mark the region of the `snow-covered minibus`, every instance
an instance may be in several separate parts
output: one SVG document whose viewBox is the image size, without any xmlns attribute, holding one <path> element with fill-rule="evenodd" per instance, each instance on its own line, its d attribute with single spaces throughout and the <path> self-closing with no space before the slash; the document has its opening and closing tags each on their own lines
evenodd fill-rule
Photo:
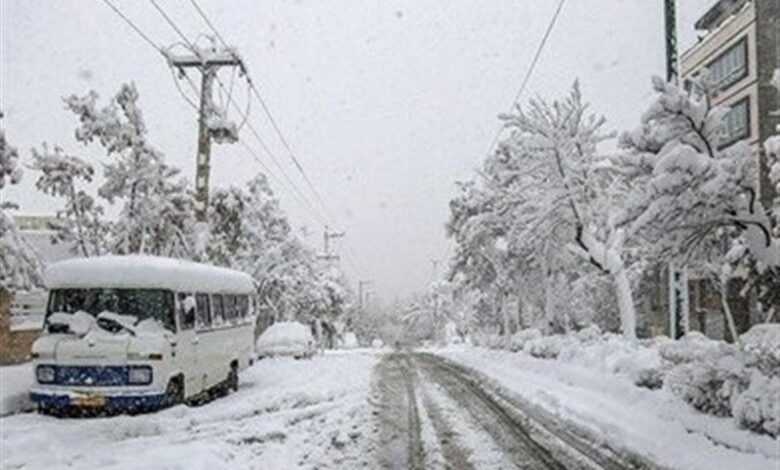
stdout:
<svg viewBox="0 0 780 470">
<path fill-rule="evenodd" d="M 238 388 L 238 373 L 250 364 L 253 358 L 255 287 L 251 277 L 241 272 L 177 259 L 133 255 L 70 259 L 47 266 L 44 278 L 49 295 L 42 336 L 33 344 L 32 353 L 35 378 L 29 394 L 42 412 L 58 413 L 69 409 L 145 410 L 158 408 L 205 396 L 214 391 L 227 392 Z"/>
</svg>

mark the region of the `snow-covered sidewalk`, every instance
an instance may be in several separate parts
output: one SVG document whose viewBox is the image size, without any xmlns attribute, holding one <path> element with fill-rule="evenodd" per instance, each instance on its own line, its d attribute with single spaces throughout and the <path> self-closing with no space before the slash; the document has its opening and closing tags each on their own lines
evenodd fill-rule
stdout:
<svg viewBox="0 0 780 470">
<path fill-rule="evenodd" d="M 30 385 L 33 378 L 31 363 L 17 364 L 19 365 L 4 366 L 0 367 L 0 417 L 10 414 L 33 409 L 33 405 L 28 396 Z"/>
<path fill-rule="evenodd" d="M 562 420 L 588 432 L 593 439 L 600 439 L 614 449 L 630 451 L 644 456 L 665 467 L 688 470 L 703 469 L 758 469 L 775 470 L 780 467 L 780 441 L 767 436 L 758 435 L 738 428 L 732 419 L 714 417 L 697 412 L 681 400 L 664 390 L 651 390 L 637 387 L 626 377 L 562 362 L 534 358 L 524 354 L 469 347 L 453 347 L 437 351 L 440 355 L 480 373 L 507 394 L 542 408 Z"/>
<path fill-rule="evenodd" d="M 240 391 L 200 407 L 179 406 L 153 414 L 89 419 L 60 419 L 27 413 L 0 418 L 0 468 L 47 469 L 51 468 L 190 469 L 254 468 L 258 469 L 311 468 L 369 468 L 373 458 L 374 420 L 369 401 L 373 369 L 379 354 L 363 351 L 355 351 L 348 354 L 325 354 L 309 360 L 277 359 L 260 361 L 242 374 Z"/>
</svg>

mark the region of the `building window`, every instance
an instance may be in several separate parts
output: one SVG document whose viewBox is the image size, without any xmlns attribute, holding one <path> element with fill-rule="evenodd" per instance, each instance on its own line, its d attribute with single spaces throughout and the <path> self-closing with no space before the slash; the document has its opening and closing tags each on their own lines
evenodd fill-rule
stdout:
<svg viewBox="0 0 780 470">
<path fill-rule="evenodd" d="M 745 77 L 748 73 L 747 54 L 747 38 L 744 37 L 708 64 L 707 68 L 709 72 L 708 78 L 714 90 L 723 90 Z"/>
<path fill-rule="evenodd" d="M 732 144 L 735 142 L 749 137 L 750 133 L 750 105 L 749 97 L 745 97 L 733 105 L 729 111 L 725 115 L 723 120 L 724 132 L 723 146 Z"/>
</svg>

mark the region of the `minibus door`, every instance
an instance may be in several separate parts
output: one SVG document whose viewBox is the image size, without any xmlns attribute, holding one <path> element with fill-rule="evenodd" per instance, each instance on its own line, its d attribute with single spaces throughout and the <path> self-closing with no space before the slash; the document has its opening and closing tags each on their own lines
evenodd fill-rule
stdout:
<svg viewBox="0 0 780 470">
<path fill-rule="evenodd" d="M 203 384 L 203 376 L 198 369 L 199 339 L 195 327 L 196 304 L 194 294 L 178 294 L 178 320 L 177 361 L 184 375 L 185 381 L 185 393 L 188 398 L 202 390 Z"/>
</svg>

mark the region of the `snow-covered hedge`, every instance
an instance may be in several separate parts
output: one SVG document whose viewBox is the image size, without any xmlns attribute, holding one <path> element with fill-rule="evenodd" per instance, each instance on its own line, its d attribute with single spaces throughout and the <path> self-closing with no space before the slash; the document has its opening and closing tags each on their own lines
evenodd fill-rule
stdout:
<svg viewBox="0 0 780 470">
<path fill-rule="evenodd" d="M 514 352 L 520 351 L 524 350 L 525 346 L 529 341 L 537 339 L 542 337 L 541 331 L 535 328 L 520 330 L 513 334 L 510 341 L 510 350 Z"/>
<path fill-rule="evenodd" d="M 544 336 L 538 329 L 519 330 L 511 337 L 510 348 L 541 359 L 554 359 L 592 369 L 624 376 L 638 386 L 654 389 L 661 388 L 685 401 L 702 412 L 720 416 L 733 416 L 741 427 L 774 436 L 780 435 L 780 406 L 777 401 L 780 394 L 780 324 L 764 324 L 755 326 L 741 337 L 739 346 L 711 339 L 698 332 L 691 332 L 677 341 L 664 337 L 635 341 L 626 340 L 623 336 L 602 332 L 595 326 L 571 333 Z M 504 342 L 492 336 L 481 345 L 500 348 Z"/>
</svg>

